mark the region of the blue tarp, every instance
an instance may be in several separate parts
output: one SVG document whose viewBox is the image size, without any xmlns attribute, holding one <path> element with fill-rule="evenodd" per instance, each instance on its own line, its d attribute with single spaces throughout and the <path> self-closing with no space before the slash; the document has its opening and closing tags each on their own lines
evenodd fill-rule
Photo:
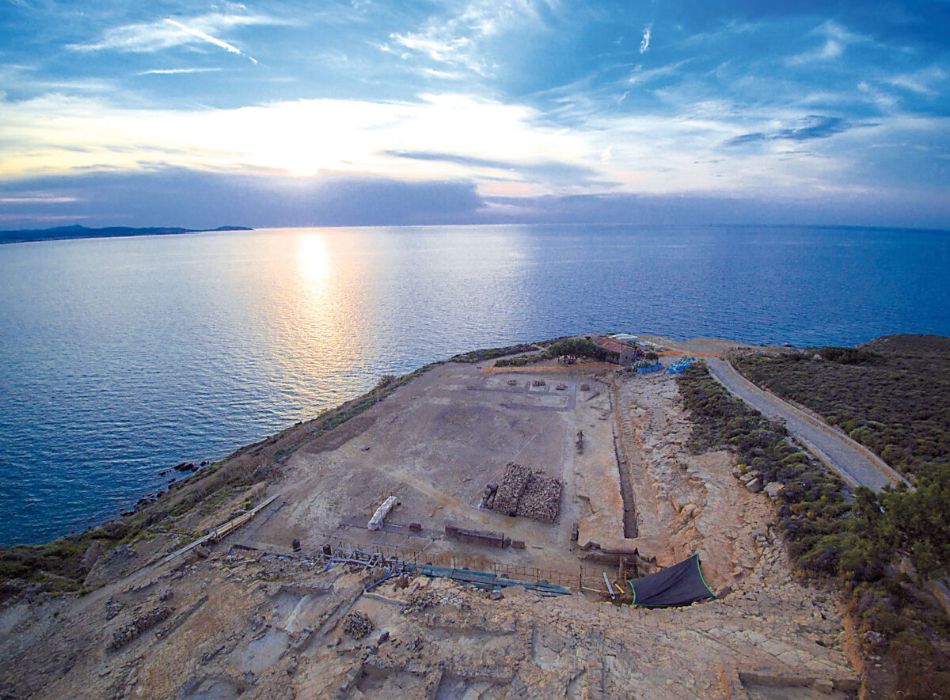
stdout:
<svg viewBox="0 0 950 700">
<path fill-rule="evenodd" d="M 697 361 L 695 357 L 688 357 L 676 362 L 667 369 L 667 373 L 675 375 L 681 374 L 692 364 Z"/>
</svg>

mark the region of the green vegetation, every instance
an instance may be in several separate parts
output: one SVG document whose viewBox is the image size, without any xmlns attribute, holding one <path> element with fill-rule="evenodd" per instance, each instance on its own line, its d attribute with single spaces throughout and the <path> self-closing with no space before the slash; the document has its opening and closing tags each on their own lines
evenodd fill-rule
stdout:
<svg viewBox="0 0 950 700">
<path fill-rule="evenodd" d="M 711 378 L 704 365 L 692 365 L 679 378 L 679 391 L 686 407 L 692 413 L 695 425 L 690 446 L 697 452 L 725 447 L 735 452 L 741 465 L 760 474 L 763 483 L 778 482 L 784 484 L 780 494 L 779 523 L 785 535 L 790 555 L 803 570 L 814 574 L 835 575 L 838 571 L 848 537 L 848 519 L 851 509 L 843 482 L 825 470 L 815 459 L 792 444 L 783 425 L 768 420 L 729 393 Z"/>
<path fill-rule="evenodd" d="M 459 354 L 452 357 L 448 360 L 450 362 L 465 363 L 475 363 L 505 356 L 530 352 L 537 350 L 537 346 L 530 344 L 519 344 L 515 345 L 497 348 L 480 349 Z"/>
<path fill-rule="evenodd" d="M 876 494 L 860 488 L 851 500 L 844 485 L 804 452 L 791 445 L 784 427 L 769 421 L 730 394 L 710 377 L 704 365 L 695 365 L 679 378 L 680 393 L 695 422 L 692 447 L 698 451 L 723 446 L 736 452 L 739 462 L 762 474 L 764 480 L 784 483 L 778 498 L 778 516 L 791 558 L 804 575 L 833 577 L 851 594 L 852 608 L 867 646 L 885 655 L 895 674 L 902 697 L 928 698 L 950 686 L 950 628 L 942 611 L 899 570 L 900 551 L 909 552 L 918 571 L 925 575 L 946 570 L 950 533 L 947 522 L 950 511 L 950 491 L 945 480 L 930 478 L 929 467 L 921 473 L 918 488 L 913 492 L 904 489 Z M 831 352 L 838 360 L 812 361 L 820 366 L 879 367 L 888 358 Z M 826 391 L 817 375 L 809 375 L 816 395 Z M 859 403 L 851 409 L 858 415 Z"/>
<path fill-rule="evenodd" d="M 496 367 L 507 367 L 522 366 L 542 360 L 553 359 L 564 356 L 584 357 L 601 361 L 616 361 L 617 354 L 606 350 L 587 338 L 570 337 L 558 339 L 549 343 L 543 352 L 507 359 L 498 360 L 495 364 Z"/>
<path fill-rule="evenodd" d="M 9 584 L 15 579 L 41 585 L 43 589 L 53 592 L 68 592 L 80 590 L 87 571 L 83 563 L 83 556 L 90 547 L 97 544 L 105 550 L 109 550 L 121 544 L 127 544 L 142 532 L 144 518 L 132 516 L 123 520 L 110 522 L 75 536 L 66 537 L 44 545 L 18 546 L 0 549 L 0 600 L 15 592 L 16 587 Z"/>
<path fill-rule="evenodd" d="M 925 577 L 950 575 L 950 339 L 933 336 L 891 336 L 878 339 L 860 348 L 824 348 L 775 356 L 761 355 L 738 355 L 732 363 L 751 380 L 788 399 L 803 404 L 849 434 L 905 474 L 917 485 L 914 491 L 903 489 L 858 497 L 864 503 L 866 536 L 874 545 L 878 564 L 890 559 L 896 550 L 907 552 L 918 572 Z"/>
<path fill-rule="evenodd" d="M 534 363 L 546 358 L 544 353 L 533 353 L 535 354 L 524 355 L 520 355 L 516 357 L 500 359 L 495 363 L 494 367 L 517 367 L 526 366 Z"/>
<path fill-rule="evenodd" d="M 861 348 L 824 348 L 774 356 L 743 354 L 731 359 L 737 369 L 755 383 L 814 411 L 880 456 L 892 466 L 916 481 L 950 465 L 950 339 L 931 336 L 892 336 L 878 339 Z M 813 359 L 816 354 L 823 360 Z"/>
<path fill-rule="evenodd" d="M 616 359 L 616 353 L 612 353 L 599 346 L 588 338 L 564 338 L 556 341 L 549 346 L 546 351 L 546 355 L 551 358 L 567 355 L 571 355 L 579 357 L 586 357 L 591 359 L 603 361 L 608 360 L 612 357 Z"/>
<path fill-rule="evenodd" d="M 878 363 L 883 360 L 882 356 L 876 353 L 858 348 L 830 346 L 818 349 L 817 354 L 823 359 L 843 365 L 861 365 Z"/>
</svg>

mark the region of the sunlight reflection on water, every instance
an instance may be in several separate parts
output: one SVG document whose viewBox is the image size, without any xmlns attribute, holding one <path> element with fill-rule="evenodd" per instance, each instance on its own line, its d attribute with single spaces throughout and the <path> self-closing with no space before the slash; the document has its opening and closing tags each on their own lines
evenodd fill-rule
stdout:
<svg viewBox="0 0 950 700">
<path fill-rule="evenodd" d="M 905 331 L 950 333 L 945 271 L 950 267 L 950 236 L 938 233 L 845 229 L 666 228 L 494 226 L 348 229 L 295 229 L 164 237 L 88 240 L 0 246 L 0 506 L 8 515 L 0 524 L 0 543 L 43 540 L 109 517 L 167 482 L 156 472 L 180 461 L 217 457 L 362 392 L 384 374 L 397 374 L 464 350 L 594 330 L 627 330 L 679 336 L 716 335 L 746 340 L 801 343 L 856 343 L 883 333 Z"/>
</svg>

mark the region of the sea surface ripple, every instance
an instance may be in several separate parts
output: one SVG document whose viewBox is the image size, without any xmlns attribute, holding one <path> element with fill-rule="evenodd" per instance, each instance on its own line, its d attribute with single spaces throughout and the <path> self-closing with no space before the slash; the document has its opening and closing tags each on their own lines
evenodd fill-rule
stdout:
<svg viewBox="0 0 950 700">
<path fill-rule="evenodd" d="M 590 331 L 630 331 L 679 337 L 710 336 L 799 345 L 854 344 L 883 334 L 905 332 L 950 334 L 950 233 L 850 228 L 560 226 L 446 226 L 413 228 L 281 229 L 175 236 L 65 241 L 0 245 L 0 544 L 40 542 L 102 522 L 169 483 L 157 472 L 184 460 L 213 459 L 367 390 L 384 374 L 397 374 L 465 350 Z"/>
</svg>

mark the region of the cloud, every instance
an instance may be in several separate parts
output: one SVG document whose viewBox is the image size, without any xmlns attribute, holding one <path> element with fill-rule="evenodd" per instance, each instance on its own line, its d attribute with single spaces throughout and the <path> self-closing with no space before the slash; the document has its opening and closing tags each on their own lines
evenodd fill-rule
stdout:
<svg viewBox="0 0 950 700">
<path fill-rule="evenodd" d="M 424 68 L 421 72 L 425 76 L 436 79 L 456 81 L 466 79 L 466 74 L 460 71 L 451 71 L 428 68 Z"/>
<path fill-rule="evenodd" d="M 649 50 L 652 32 L 652 24 L 649 24 L 644 27 L 641 41 L 639 49 L 640 54 L 644 54 Z"/>
<path fill-rule="evenodd" d="M 359 175 L 371 174 L 410 180 L 467 178 L 473 165 L 464 158 L 522 165 L 511 177 L 567 186 L 579 186 L 603 146 L 589 141 L 582 133 L 543 124 L 537 109 L 462 95 L 425 95 L 415 101 L 299 100 L 228 109 L 140 109 L 104 101 L 54 95 L 18 102 L 0 101 L 0 130 L 9 136 L 0 142 L 0 177 L 19 177 L 42 172 L 97 168 L 141 169 L 158 163 L 196 169 L 233 170 L 253 168 L 300 176 L 331 173 Z M 453 155 L 412 159 L 391 155 L 390 151 Z M 558 163 L 551 163 L 551 153 L 558 153 Z"/>
<path fill-rule="evenodd" d="M 214 72 L 220 72 L 222 68 L 202 67 L 191 67 L 189 68 L 176 68 L 154 69 L 143 71 L 137 74 L 141 76 L 150 75 L 177 75 L 192 74 Z"/>
<path fill-rule="evenodd" d="M 813 196 L 746 196 L 694 193 L 671 195 L 642 195 L 626 193 L 535 197 L 486 197 L 483 217 L 486 223 L 505 221 L 517 223 L 629 224 L 632 220 L 640 225 L 786 225 L 792 222 L 796 225 L 841 225 L 908 226 L 905 206 L 901 198 L 885 193 L 874 192 L 855 196 L 849 194 Z M 921 201 L 918 220 L 910 225 L 944 227 L 950 219 L 950 207 L 943 201 Z"/>
<path fill-rule="evenodd" d="M 795 55 L 789 58 L 787 62 L 790 65 L 800 65 L 815 62 L 825 61 L 839 57 L 844 51 L 844 45 L 839 41 L 832 39 L 828 39 L 821 47 Z"/>
<path fill-rule="evenodd" d="M 688 61 L 688 59 L 671 64 L 652 69 L 648 69 L 644 70 L 641 65 L 637 65 L 634 70 L 627 80 L 627 84 L 631 86 L 646 84 L 658 78 L 669 76 L 676 74 Z"/>
<path fill-rule="evenodd" d="M 569 185 L 573 187 L 596 185 L 601 187 L 613 185 L 597 178 L 598 174 L 596 170 L 582 165 L 547 160 L 538 162 L 520 162 L 509 160 L 495 160 L 454 154 L 419 151 L 388 151 L 386 154 L 412 160 L 452 163 L 472 168 L 500 171 L 507 174 L 508 179 L 524 178 L 538 183 L 558 185 Z"/>
<path fill-rule="evenodd" d="M 73 196 L 66 196 L 43 193 L 39 194 L 25 192 L 14 196 L 4 196 L 0 193 L 0 204 L 11 205 L 32 205 L 63 204 L 74 203 L 82 200 Z"/>
<path fill-rule="evenodd" d="M 133 103 L 57 95 L 0 103 L 0 182 L 44 173 L 119 170 L 134 173 L 169 167 L 220 173 L 270 173 L 277 181 L 372 177 L 410 182 L 472 182 L 481 197 L 552 195 L 624 191 L 655 195 L 686 192 L 741 193 L 748 196 L 816 193 L 884 186 L 909 193 L 935 178 L 895 169 L 872 154 L 872 146 L 886 141 L 905 145 L 899 153 L 910 154 L 917 145 L 943 144 L 947 121 L 933 116 L 896 125 L 897 114 L 879 118 L 879 126 L 868 127 L 868 118 L 816 111 L 814 106 L 759 104 L 722 95 L 712 99 L 691 81 L 656 93 L 656 108 L 615 109 L 615 94 L 603 94 L 607 109 L 590 99 L 583 118 L 567 119 L 537 105 L 461 94 L 424 94 L 414 99 L 303 99 L 225 108 L 145 108 Z"/>
<path fill-rule="evenodd" d="M 230 174 L 204 172 L 178 168 L 160 168 L 142 172 L 107 172 L 33 178 L 17 183 L 0 183 L 0 198 L 21 199 L 20 190 L 60 192 L 63 202 L 52 216 L 46 212 L 26 211 L 4 217 L 10 227 L 27 227 L 33 222 L 82 220 L 93 226 L 110 225 L 212 227 L 223 225 L 276 226 L 358 226 L 469 222 L 477 219 L 484 202 L 470 181 L 429 181 L 407 182 L 389 178 L 354 176 L 301 179 L 264 173 Z"/>
<path fill-rule="evenodd" d="M 913 72 L 891 76 L 884 81 L 891 85 L 923 96 L 935 96 L 941 93 L 935 85 L 946 81 L 948 77 L 947 71 L 937 65 Z"/>
<path fill-rule="evenodd" d="M 0 219 L 8 228 L 26 228 L 81 221 L 88 226 L 128 225 L 209 228 L 221 225 L 276 226 L 360 226 L 501 223 L 570 223 L 711 224 L 762 223 L 907 225 L 904 200 L 889 193 L 876 192 L 786 196 L 743 196 L 684 192 L 668 195 L 626 193 L 531 196 L 481 196 L 471 181 L 434 181 L 402 182 L 391 178 L 333 177 L 300 180 L 264 173 L 228 174 L 164 168 L 140 173 L 109 172 L 35 178 L 16 183 L 0 183 L 0 197 L 18 198 L 23 191 L 44 192 L 76 201 L 57 206 L 53 215 L 44 210 L 0 213 Z M 950 207 L 944 199 L 920 202 L 917 225 L 946 226 L 950 218 Z"/>
<path fill-rule="evenodd" d="M 97 42 L 72 44 L 68 48 L 79 51 L 101 51 L 110 50 L 128 52 L 155 52 L 176 47 L 203 43 L 212 45 L 256 63 L 256 59 L 246 54 L 234 44 L 220 37 L 235 27 L 267 25 L 285 25 L 287 21 L 261 14 L 210 13 L 186 19 L 165 18 L 151 22 L 124 25 L 107 30 Z"/>
<path fill-rule="evenodd" d="M 866 40 L 863 36 L 853 33 L 834 21 L 828 20 L 812 31 L 810 34 L 824 37 L 824 43 L 819 47 L 793 56 L 787 59 L 786 63 L 790 65 L 800 65 L 809 63 L 827 61 L 840 57 L 844 53 L 846 46 Z"/>
<path fill-rule="evenodd" d="M 484 77 L 491 74 L 496 66 L 483 49 L 484 43 L 516 29 L 537 28 L 544 26 L 547 17 L 552 11 L 551 4 L 545 0 L 474 0 L 463 7 L 460 12 L 447 18 L 443 16 L 431 16 L 418 31 L 389 34 L 391 45 L 385 44 L 378 47 L 385 52 L 394 52 L 393 45 L 405 50 L 404 59 L 418 54 L 433 62 L 455 66 Z"/>
<path fill-rule="evenodd" d="M 776 130 L 770 133 L 758 132 L 745 133 L 735 137 L 725 143 L 730 146 L 736 146 L 759 142 L 780 140 L 801 141 L 826 138 L 843 132 L 855 126 L 841 117 L 811 115 L 806 118 L 801 126 L 792 127 Z"/>
<path fill-rule="evenodd" d="M 244 53 L 234 45 L 194 27 L 189 26 L 170 18 L 166 18 L 166 23 L 199 40 L 206 42 L 223 49 L 230 53 L 247 58 L 254 64 L 258 63 L 257 59 Z"/>
</svg>

